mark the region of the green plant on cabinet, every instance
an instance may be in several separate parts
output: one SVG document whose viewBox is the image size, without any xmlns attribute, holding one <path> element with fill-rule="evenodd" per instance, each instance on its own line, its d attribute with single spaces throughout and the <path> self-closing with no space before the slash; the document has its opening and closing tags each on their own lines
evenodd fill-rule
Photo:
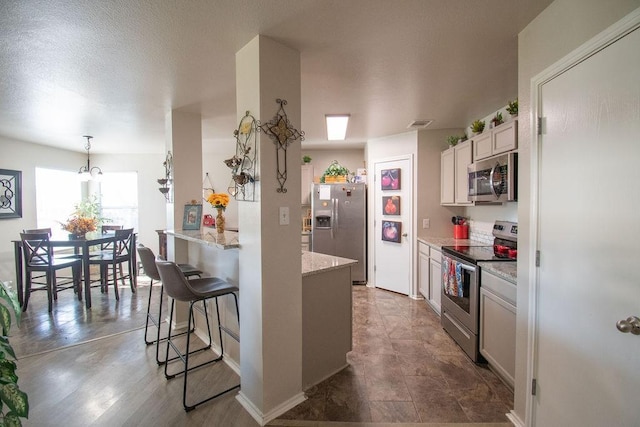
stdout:
<svg viewBox="0 0 640 427">
<path fill-rule="evenodd" d="M 510 101 L 507 106 L 506 111 L 512 116 L 517 116 L 518 114 L 518 99 L 513 100 L 515 101 Z"/>
<path fill-rule="evenodd" d="M 471 127 L 472 132 L 477 133 L 482 133 L 485 127 L 485 122 L 480 120 L 474 120 L 476 121 L 472 122 Z"/>
</svg>

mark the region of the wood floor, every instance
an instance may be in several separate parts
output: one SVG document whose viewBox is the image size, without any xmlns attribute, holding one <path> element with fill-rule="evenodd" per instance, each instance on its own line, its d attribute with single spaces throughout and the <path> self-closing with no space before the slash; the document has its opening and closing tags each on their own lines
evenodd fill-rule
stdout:
<svg viewBox="0 0 640 427">
<path fill-rule="evenodd" d="M 121 300 L 116 302 L 113 293 L 105 295 L 95 288 L 92 293 L 94 307 L 88 313 L 69 291 L 62 291 L 51 315 L 46 312 L 46 294 L 34 293 L 20 328 L 13 328 L 11 341 L 19 358 L 18 365 L 19 385 L 29 395 L 30 417 L 23 424 L 27 426 L 147 426 L 204 425 L 250 427 L 258 425 L 240 405 L 233 391 L 186 414 L 182 408 L 182 377 L 167 381 L 155 361 L 155 347 L 143 344 L 143 328 L 149 287 L 146 278 L 140 278 L 138 292 L 133 295 L 127 287 L 121 288 Z M 485 422 L 484 426 L 510 426 L 504 414 L 512 408 L 513 395 L 487 367 L 473 364 L 440 328 L 437 317 L 425 303 L 387 292 L 364 287 L 354 287 L 354 349 L 349 355 L 350 367 L 307 391 L 308 400 L 272 422 L 271 425 L 304 426 L 379 426 L 392 424 L 396 426 L 437 426 L 441 423 L 456 423 Z M 224 363 L 196 370 L 189 378 L 190 399 L 204 396 L 215 388 L 233 384 L 239 379 Z"/>
</svg>

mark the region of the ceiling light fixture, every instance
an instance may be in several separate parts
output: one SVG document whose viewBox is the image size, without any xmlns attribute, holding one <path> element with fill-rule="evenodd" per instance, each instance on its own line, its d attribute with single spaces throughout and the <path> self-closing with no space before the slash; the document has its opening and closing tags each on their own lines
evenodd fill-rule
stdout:
<svg viewBox="0 0 640 427">
<path fill-rule="evenodd" d="M 350 116 L 350 114 L 325 114 L 326 125 L 327 133 L 327 140 L 345 140 L 347 127 Z"/>
<path fill-rule="evenodd" d="M 85 149 L 87 152 L 87 164 L 81 167 L 78 172 L 81 181 L 85 182 L 94 179 L 100 181 L 103 174 L 100 168 L 96 166 L 92 167 L 90 165 L 90 154 L 91 144 L 90 140 L 94 137 L 87 135 L 82 136 L 88 140 L 85 145 Z"/>
</svg>

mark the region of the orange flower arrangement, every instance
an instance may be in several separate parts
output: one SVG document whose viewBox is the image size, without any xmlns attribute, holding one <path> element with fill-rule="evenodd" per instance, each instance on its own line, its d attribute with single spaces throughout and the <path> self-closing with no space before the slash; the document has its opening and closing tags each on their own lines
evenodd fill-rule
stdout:
<svg viewBox="0 0 640 427">
<path fill-rule="evenodd" d="M 213 208 L 225 210 L 228 204 L 230 199 L 229 195 L 222 193 L 212 193 L 207 197 L 206 201 L 211 204 Z"/>
<path fill-rule="evenodd" d="M 67 231 L 73 234 L 78 235 L 82 235 L 88 232 L 97 230 L 97 222 L 95 218 L 82 217 L 74 216 L 69 218 L 66 223 L 62 224 L 62 228 Z"/>
</svg>

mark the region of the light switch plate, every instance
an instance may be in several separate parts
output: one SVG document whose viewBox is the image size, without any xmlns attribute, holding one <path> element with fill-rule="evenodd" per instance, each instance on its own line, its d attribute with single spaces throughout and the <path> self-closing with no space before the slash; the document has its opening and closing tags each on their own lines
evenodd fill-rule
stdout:
<svg viewBox="0 0 640 427">
<path fill-rule="evenodd" d="M 280 207 L 279 210 L 279 224 L 282 225 L 289 225 L 290 223 L 290 218 L 289 207 Z"/>
</svg>

